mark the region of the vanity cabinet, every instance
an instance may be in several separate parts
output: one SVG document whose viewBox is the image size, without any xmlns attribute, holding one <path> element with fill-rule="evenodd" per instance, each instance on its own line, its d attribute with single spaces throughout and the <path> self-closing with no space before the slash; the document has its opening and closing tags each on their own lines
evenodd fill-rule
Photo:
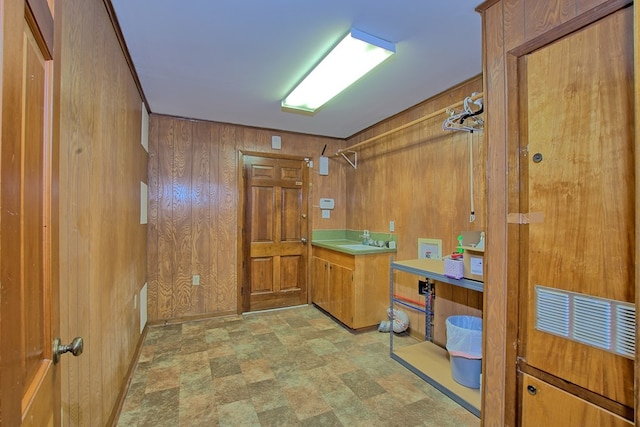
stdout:
<svg viewBox="0 0 640 427">
<path fill-rule="evenodd" d="M 353 255 L 335 250 L 319 247 L 314 247 L 311 263 L 311 297 L 312 303 L 321 308 L 348 327 L 354 329 L 369 327 L 376 325 L 387 318 L 386 310 L 388 306 L 388 284 L 390 255 L 388 253 Z"/>
</svg>

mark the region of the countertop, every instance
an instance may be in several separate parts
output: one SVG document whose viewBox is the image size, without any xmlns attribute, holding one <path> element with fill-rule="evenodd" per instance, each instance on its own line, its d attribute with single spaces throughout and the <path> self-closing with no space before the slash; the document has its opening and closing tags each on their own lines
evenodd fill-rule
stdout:
<svg viewBox="0 0 640 427">
<path fill-rule="evenodd" d="M 353 255 L 363 255 L 385 253 L 395 253 L 397 249 L 371 247 L 371 249 L 362 249 L 354 250 L 343 246 L 346 245 L 361 245 L 362 241 L 358 241 L 343 239 L 338 239 L 334 240 L 312 240 L 311 245 Z"/>
</svg>

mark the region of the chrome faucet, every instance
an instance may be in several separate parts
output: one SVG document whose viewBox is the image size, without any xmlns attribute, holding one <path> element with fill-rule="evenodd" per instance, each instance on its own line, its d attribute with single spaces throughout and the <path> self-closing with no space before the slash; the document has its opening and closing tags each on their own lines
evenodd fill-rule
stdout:
<svg viewBox="0 0 640 427">
<path fill-rule="evenodd" d="M 368 245 L 371 243 L 371 237 L 369 231 L 370 230 L 364 230 L 364 234 L 359 237 L 362 237 L 363 239 L 363 244 Z"/>
</svg>

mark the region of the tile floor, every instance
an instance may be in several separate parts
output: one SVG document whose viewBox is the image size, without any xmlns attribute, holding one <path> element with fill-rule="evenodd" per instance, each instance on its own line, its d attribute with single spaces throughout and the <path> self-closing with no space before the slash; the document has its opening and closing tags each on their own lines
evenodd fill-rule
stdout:
<svg viewBox="0 0 640 427">
<path fill-rule="evenodd" d="M 404 426 L 479 426 L 480 420 L 389 357 L 389 335 L 375 331 L 352 333 L 313 306 L 301 307 L 163 326 L 153 327 L 148 331 L 117 426 Z M 415 343 L 412 337 L 394 337 L 394 347 Z"/>
</svg>

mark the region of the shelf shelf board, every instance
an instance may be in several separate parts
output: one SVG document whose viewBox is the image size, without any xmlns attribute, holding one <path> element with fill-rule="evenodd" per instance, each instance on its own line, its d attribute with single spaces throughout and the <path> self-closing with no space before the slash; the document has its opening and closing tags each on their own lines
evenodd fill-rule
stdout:
<svg viewBox="0 0 640 427">
<path fill-rule="evenodd" d="M 460 247 L 463 249 L 472 252 L 479 252 L 484 253 L 484 248 L 477 248 L 473 246 L 470 246 L 464 245 Z"/>
<path fill-rule="evenodd" d="M 469 289 L 476 291 L 483 292 L 484 286 L 484 282 L 464 278 L 460 279 L 456 279 L 444 276 L 444 264 L 442 260 L 424 259 L 414 259 L 412 260 L 400 261 L 392 262 L 391 266 L 392 270 L 402 271 L 421 276 L 430 278 L 434 280 Z"/>
<path fill-rule="evenodd" d="M 424 380 L 429 383 L 476 416 L 480 417 L 481 399 L 481 394 L 480 389 L 472 389 L 464 386 L 454 381 L 451 375 L 450 363 L 448 358 L 448 354 L 446 350 L 430 342 L 423 342 L 417 344 L 399 348 L 394 348 L 391 357 L 402 364 Z"/>
</svg>

